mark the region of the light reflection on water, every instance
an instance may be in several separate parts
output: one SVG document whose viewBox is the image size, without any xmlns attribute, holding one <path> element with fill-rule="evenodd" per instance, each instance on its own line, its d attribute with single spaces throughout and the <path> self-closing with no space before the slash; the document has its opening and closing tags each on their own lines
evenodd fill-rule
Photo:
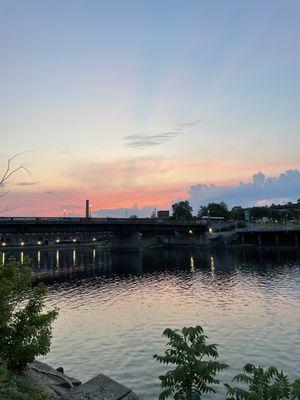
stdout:
<svg viewBox="0 0 300 400">
<path fill-rule="evenodd" d="M 248 361 L 278 366 L 293 378 L 300 375 L 300 267 L 299 254 L 255 252 L 167 250 L 150 250 L 143 253 L 112 253 L 97 247 L 82 248 L 29 251 L 25 249 L 22 257 L 29 256 L 41 278 L 50 286 L 46 306 L 60 308 L 60 315 L 54 325 L 52 350 L 43 360 L 56 367 L 62 365 L 68 374 L 84 380 L 92 377 L 98 373 L 103 373 L 130 387 L 142 397 L 149 400 L 156 398 L 159 392 L 158 376 L 164 369 L 152 359 L 152 355 L 163 350 L 165 342 L 160 333 L 167 327 L 179 328 L 186 325 L 203 325 L 210 342 L 220 343 L 220 358 L 231 365 L 232 369 L 223 374 L 227 381 Z M 218 399 L 225 397 L 220 393 Z"/>
</svg>

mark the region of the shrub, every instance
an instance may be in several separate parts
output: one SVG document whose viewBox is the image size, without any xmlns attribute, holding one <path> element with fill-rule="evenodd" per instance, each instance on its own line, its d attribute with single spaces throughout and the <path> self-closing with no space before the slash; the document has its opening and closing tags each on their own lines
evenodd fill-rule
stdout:
<svg viewBox="0 0 300 400">
<path fill-rule="evenodd" d="M 22 375 L 15 374 L 7 369 L 7 366 L 4 360 L 0 358 L 0 396 L 1 400 L 46 400 L 47 398 L 46 393 L 34 390 Z"/>
<path fill-rule="evenodd" d="M 37 355 L 45 355 L 50 350 L 51 332 L 51 325 L 57 316 L 57 309 L 42 313 L 45 304 L 43 300 L 46 292 L 46 287 L 42 285 L 31 288 L 32 273 L 29 267 L 25 266 L 20 267 L 16 261 L 11 261 L 4 267 L 0 268 L 0 353 L 5 360 L 9 370 L 22 370 L 28 363 L 33 361 Z"/>
<path fill-rule="evenodd" d="M 237 220 L 236 223 L 236 228 L 245 228 L 246 226 L 246 222 L 243 220 Z"/>
<path fill-rule="evenodd" d="M 162 334 L 169 339 L 165 353 L 162 357 L 156 354 L 153 357 L 159 362 L 163 364 L 172 364 L 176 366 L 173 370 L 169 371 L 164 375 L 159 377 L 163 389 L 159 397 L 160 400 L 164 400 L 169 397 L 173 396 L 175 400 L 183 399 L 192 400 L 201 399 L 202 394 L 207 393 L 215 393 L 215 389 L 210 385 L 216 385 L 220 383 L 216 378 L 216 374 L 229 366 L 226 364 L 211 360 L 209 358 L 218 359 L 217 344 L 206 345 L 206 337 L 203 333 L 203 329 L 199 326 L 194 327 L 184 327 L 181 331 L 177 330 L 167 329 Z"/>
<path fill-rule="evenodd" d="M 300 399 L 300 380 L 296 380 L 293 384 L 290 383 L 287 377 L 283 372 L 279 372 L 274 366 L 266 369 L 260 366 L 256 367 L 252 364 L 249 363 L 243 367 L 244 372 L 235 376 L 233 379 L 234 382 L 239 382 L 248 385 L 248 390 L 237 387 L 232 387 L 226 383 L 225 385 L 227 389 L 227 400 L 272 400 L 297 399 Z"/>
</svg>

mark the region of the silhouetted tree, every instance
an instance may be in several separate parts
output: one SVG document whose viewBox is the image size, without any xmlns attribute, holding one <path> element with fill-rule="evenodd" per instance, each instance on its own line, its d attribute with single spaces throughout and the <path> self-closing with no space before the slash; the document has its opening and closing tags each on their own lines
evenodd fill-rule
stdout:
<svg viewBox="0 0 300 400">
<path fill-rule="evenodd" d="M 193 218 L 192 213 L 192 208 L 188 200 L 185 201 L 181 201 L 172 205 L 172 214 L 175 220 L 190 220 Z"/>
<path fill-rule="evenodd" d="M 222 202 L 218 203 L 212 203 L 214 202 L 210 203 L 206 206 L 201 206 L 198 213 L 198 217 L 208 216 L 213 217 L 224 217 L 225 219 L 229 219 L 230 214 L 227 206 L 226 203 Z"/>
<path fill-rule="evenodd" d="M 230 218 L 234 220 L 240 220 L 240 221 L 245 219 L 245 210 L 240 206 L 236 206 L 232 208 L 230 212 Z"/>
</svg>

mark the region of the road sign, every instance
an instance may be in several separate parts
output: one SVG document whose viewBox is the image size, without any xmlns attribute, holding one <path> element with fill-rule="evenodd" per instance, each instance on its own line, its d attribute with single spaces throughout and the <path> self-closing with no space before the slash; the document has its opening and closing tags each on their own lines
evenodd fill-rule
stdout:
<svg viewBox="0 0 300 400">
<path fill-rule="evenodd" d="M 249 210 L 245 210 L 245 221 L 248 222 L 250 221 L 250 214 Z"/>
</svg>

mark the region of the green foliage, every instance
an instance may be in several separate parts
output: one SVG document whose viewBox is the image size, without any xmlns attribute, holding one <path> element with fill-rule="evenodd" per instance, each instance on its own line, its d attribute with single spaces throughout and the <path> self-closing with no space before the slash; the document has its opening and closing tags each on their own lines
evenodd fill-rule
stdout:
<svg viewBox="0 0 300 400">
<path fill-rule="evenodd" d="M 248 390 L 238 387 L 232 387 L 228 384 L 225 384 L 227 391 L 227 400 L 273 400 L 296 399 L 300 399 L 300 381 L 296 380 L 293 384 L 290 383 L 287 377 L 283 372 L 279 372 L 274 366 L 266 369 L 260 366 L 256 367 L 252 364 L 249 363 L 243 367 L 244 372 L 235 376 L 232 381 L 241 383 L 248 387 Z"/>
<path fill-rule="evenodd" d="M 192 208 L 190 205 L 189 201 L 181 201 L 173 204 L 172 207 L 173 218 L 176 220 L 182 220 L 182 221 L 186 220 L 190 220 L 193 218 L 192 213 Z"/>
<path fill-rule="evenodd" d="M 48 396 L 42 392 L 38 392 L 34 391 L 23 376 L 14 373 L 8 369 L 6 363 L 0 358 L 0 398 L 4 400 L 45 400 Z"/>
<path fill-rule="evenodd" d="M 169 371 L 164 375 L 159 377 L 163 389 L 159 397 L 160 400 L 164 400 L 169 397 L 173 396 L 175 400 L 192 400 L 201 399 L 203 393 L 215 393 L 215 389 L 211 385 L 218 385 L 220 380 L 216 379 L 216 374 L 229 366 L 214 360 L 218 358 L 217 344 L 206 344 L 206 337 L 203 333 L 203 329 L 199 326 L 194 327 L 185 327 L 180 331 L 178 330 L 166 329 L 163 334 L 169 339 L 165 355 L 161 356 L 155 354 L 153 357 L 159 362 L 163 364 L 173 364 L 176 368 Z"/>
<path fill-rule="evenodd" d="M 246 227 L 246 224 L 244 220 L 237 220 L 236 223 L 236 228 L 242 228 Z"/>
<path fill-rule="evenodd" d="M 240 206 L 236 206 L 232 208 L 230 212 L 230 218 L 236 221 L 237 220 L 244 221 L 245 217 L 245 210 Z"/>
<path fill-rule="evenodd" d="M 210 203 L 206 206 L 201 206 L 198 213 L 198 217 L 200 218 L 204 216 L 217 217 L 224 217 L 224 219 L 228 219 L 230 215 L 227 205 L 223 202 L 219 202 L 221 203 Z"/>
<path fill-rule="evenodd" d="M 7 363 L 7 367 L 11 370 L 22 370 L 28 363 L 33 361 L 37 355 L 45 355 L 50 350 L 51 332 L 51 324 L 57 316 L 57 310 L 54 310 L 42 313 L 44 306 L 43 298 L 46 292 L 45 286 L 40 285 L 33 288 L 30 287 L 32 276 L 29 266 L 19 266 L 15 261 L 11 261 L 4 267 L 0 268 L 0 353 Z"/>
</svg>

